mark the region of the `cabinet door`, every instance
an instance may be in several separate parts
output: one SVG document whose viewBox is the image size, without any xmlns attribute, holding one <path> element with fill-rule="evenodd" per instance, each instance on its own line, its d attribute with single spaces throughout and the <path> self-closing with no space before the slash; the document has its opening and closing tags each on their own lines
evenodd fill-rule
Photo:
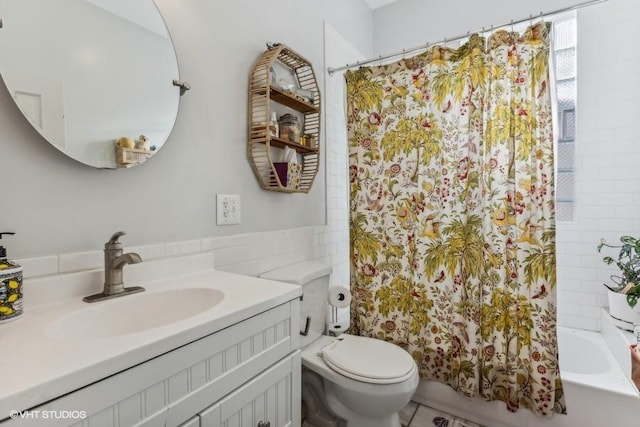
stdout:
<svg viewBox="0 0 640 427">
<path fill-rule="evenodd" d="M 200 427 L 200 421 L 198 416 L 197 416 L 180 425 L 179 427 Z"/>
<path fill-rule="evenodd" d="M 296 427 L 300 425 L 300 390 L 301 384 L 300 369 L 300 352 L 298 351 L 279 362 L 240 388 L 200 414 L 200 427 Z"/>
</svg>

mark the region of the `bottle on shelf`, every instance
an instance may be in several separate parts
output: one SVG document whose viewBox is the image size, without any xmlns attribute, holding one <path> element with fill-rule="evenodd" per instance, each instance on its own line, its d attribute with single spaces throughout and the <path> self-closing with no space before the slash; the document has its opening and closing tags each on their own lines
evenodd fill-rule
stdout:
<svg viewBox="0 0 640 427">
<path fill-rule="evenodd" d="M 272 137 L 279 137 L 279 126 L 276 114 L 276 112 L 272 112 L 269 124 L 269 135 Z"/>
</svg>

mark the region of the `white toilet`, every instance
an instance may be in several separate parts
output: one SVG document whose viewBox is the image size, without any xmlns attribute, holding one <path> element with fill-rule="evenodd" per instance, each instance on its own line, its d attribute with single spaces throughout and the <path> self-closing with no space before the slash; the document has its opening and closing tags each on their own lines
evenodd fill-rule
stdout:
<svg viewBox="0 0 640 427">
<path fill-rule="evenodd" d="M 331 273 L 331 267 L 322 262 L 308 261 L 287 266 L 261 274 L 262 278 L 303 285 L 303 298 L 301 304 L 301 324 L 304 329 L 308 323 L 306 334 L 301 336 L 302 358 L 302 397 L 306 412 L 306 425 L 314 427 L 401 427 L 398 412 L 408 403 L 417 388 L 419 378 L 417 366 L 410 355 L 405 350 L 391 343 L 376 339 L 345 334 L 335 337 L 323 335 L 327 325 L 329 277 Z"/>
</svg>

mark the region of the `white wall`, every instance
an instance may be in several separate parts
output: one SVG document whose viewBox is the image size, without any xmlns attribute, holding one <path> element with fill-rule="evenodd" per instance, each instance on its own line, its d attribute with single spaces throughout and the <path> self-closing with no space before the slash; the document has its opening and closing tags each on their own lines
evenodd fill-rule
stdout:
<svg viewBox="0 0 640 427">
<path fill-rule="evenodd" d="M 558 282 L 558 321 L 561 326 L 600 330 L 600 307 L 607 305 L 606 294 L 602 283 L 607 281 L 612 270 L 604 265 L 596 249 L 601 237 L 615 242 L 621 234 L 640 235 L 640 174 L 637 167 L 640 151 L 638 118 L 640 114 L 640 85 L 636 73 L 640 66 L 640 55 L 634 54 L 640 35 L 640 8 L 636 0 L 608 0 L 607 2 L 580 9 L 578 13 L 578 71 L 576 209 L 574 222 L 557 224 Z M 458 0 L 425 3 L 417 0 L 402 0 L 374 12 L 376 51 L 389 52 L 419 45 L 428 40 L 435 40 L 506 22 L 579 3 L 575 1 L 548 0 L 529 3 L 499 0 L 486 0 L 481 3 Z"/>
<path fill-rule="evenodd" d="M 167 145 L 146 164 L 129 170 L 106 171 L 89 168 L 66 157 L 43 140 L 21 115 L 6 92 L 0 91 L 0 181 L 4 192 L 0 206 L 0 231 L 16 231 L 18 236 L 3 241 L 13 257 L 20 258 L 99 250 L 112 232 L 121 229 L 128 231 L 124 245 L 136 246 L 322 225 L 326 223 L 325 167 L 321 168 L 310 194 L 281 194 L 261 190 L 246 157 L 247 86 L 250 67 L 264 49 L 266 41 L 281 41 L 303 54 L 314 66 L 322 92 L 324 88 L 323 21 L 328 21 L 365 54 L 372 54 L 372 13 L 362 0 L 329 0 L 320 2 L 309 0 L 237 1 L 157 0 L 175 44 L 182 78 L 190 82 L 193 89 L 182 98 L 177 123 Z M 239 194 L 242 198 L 242 225 L 217 227 L 215 223 L 215 193 Z"/>
<path fill-rule="evenodd" d="M 337 73 L 331 76 L 325 74 L 326 90 L 325 100 L 326 104 L 327 166 L 327 215 L 328 225 L 324 240 L 318 243 L 327 243 L 325 247 L 329 252 L 323 255 L 331 257 L 333 266 L 332 285 L 349 286 L 350 278 L 349 245 L 349 201 L 348 148 L 345 105 L 346 91 L 343 73 Z M 326 22 L 325 27 L 325 61 L 328 67 L 334 67 L 365 57 L 333 27 Z M 338 314 L 338 318 L 342 323 L 347 324 L 349 320 L 349 309 L 341 309 Z"/>
<path fill-rule="evenodd" d="M 545 13 L 584 2 L 579 0 L 538 0 L 534 2 L 525 2 L 518 0 L 484 0 L 480 1 L 458 0 L 436 1 L 412 0 L 399 0 L 398 2 L 382 7 L 374 12 L 374 49 L 377 54 L 386 54 L 418 46 L 424 44 L 466 34 L 469 31 L 477 31 L 483 28 L 488 30 L 492 27 L 526 18 L 539 16 L 541 11 Z"/>
</svg>

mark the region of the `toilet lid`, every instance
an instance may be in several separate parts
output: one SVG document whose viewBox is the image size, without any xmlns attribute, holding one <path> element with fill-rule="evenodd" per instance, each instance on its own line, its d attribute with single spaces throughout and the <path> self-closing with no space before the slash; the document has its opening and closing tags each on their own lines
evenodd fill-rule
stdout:
<svg viewBox="0 0 640 427">
<path fill-rule="evenodd" d="M 385 384 L 402 382 L 412 376 L 416 368 L 415 363 L 410 355 L 400 347 L 391 343 L 372 338 L 343 334 L 331 343 L 321 349 L 324 362 L 335 371 L 343 375 L 356 380 L 369 383 Z"/>
</svg>

